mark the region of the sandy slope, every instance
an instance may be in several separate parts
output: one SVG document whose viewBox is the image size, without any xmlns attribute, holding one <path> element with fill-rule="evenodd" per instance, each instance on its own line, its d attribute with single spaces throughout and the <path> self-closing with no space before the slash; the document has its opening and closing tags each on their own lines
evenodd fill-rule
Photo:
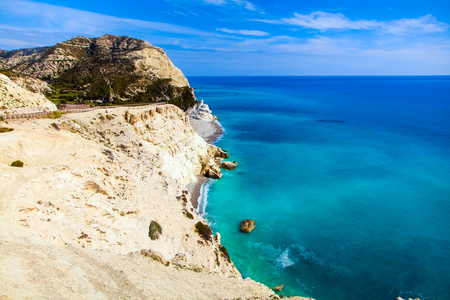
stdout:
<svg viewBox="0 0 450 300">
<path fill-rule="evenodd" d="M 120 255 L 101 251 L 85 249 L 73 246 L 53 246 L 37 241 L 31 236 L 10 237 L 3 234 L 0 237 L 0 296 L 5 295 L 13 299 L 170 299 L 272 299 L 267 288 L 250 280 L 240 280 L 186 270 L 179 270 L 172 266 L 167 267 L 149 258 L 139 254 Z M 17 231 L 13 235 L 17 235 L 18 228 L 10 227 L 10 230 Z"/>
</svg>

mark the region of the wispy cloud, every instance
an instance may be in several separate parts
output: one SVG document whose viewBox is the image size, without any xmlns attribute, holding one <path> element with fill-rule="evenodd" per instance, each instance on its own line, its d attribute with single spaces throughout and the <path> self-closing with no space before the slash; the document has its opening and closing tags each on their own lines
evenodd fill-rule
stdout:
<svg viewBox="0 0 450 300">
<path fill-rule="evenodd" d="M 242 6 L 247 9 L 252 11 L 256 11 L 257 9 L 257 7 L 252 3 L 248 1 L 244 0 L 229 0 L 232 2 L 240 6 Z"/>
<path fill-rule="evenodd" d="M 348 18 L 343 14 L 339 13 L 331 13 L 318 11 L 307 14 L 294 13 L 294 16 L 290 18 L 283 18 L 278 20 L 262 19 L 251 19 L 254 21 L 276 24 L 291 25 L 309 29 L 313 29 L 322 31 L 337 30 L 380 30 L 391 34 L 402 35 L 422 33 L 430 33 L 444 31 L 448 28 L 447 24 L 437 21 L 437 19 L 431 15 L 427 15 L 416 19 L 403 19 L 387 21 L 367 20 L 352 20 Z"/>
<path fill-rule="evenodd" d="M 235 30 L 223 28 L 217 28 L 217 32 L 218 31 L 226 33 L 242 35 L 247 36 L 259 36 L 259 37 L 271 35 L 268 33 L 263 31 L 253 30 Z"/>
<path fill-rule="evenodd" d="M 246 0 L 191 0 L 189 4 L 201 3 L 202 4 L 220 6 L 235 6 L 242 7 L 246 9 L 251 11 L 255 11 L 259 10 L 259 8 L 251 2 Z M 180 1 L 178 0 L 165 0 L 168 1 Z M 184 0 L 182 4 L 187 4 Z"/>
<path fill-rule="evenodd" d="M 359 20 L 353 21 L 346 17 L 340 13 L 330 13 L 318 11 L 305 15 L 294 13 L 294 17 L 290 18 L 284 18 L 280 20 L 281 25 L 282 24 L 294 25 L 306 28 L 311 28 L 320 30 L 339 29 L 370 29 L 375 27 L 379 24 L 375 21 L 363 20 Z"/>
<path fill-rule="evenodd" d="M 399 35 L 403 35 L 413 33 L 428 33 L 441 32 L 446 30 L 449 26 L 444 23 L 436 21 L 438 20 L 433 16 L 429 14 L 422 17 L 415 19 L 400 19 L 382 23 L 381 25 L 384 31 L 394 34 Z"/>
</svg>

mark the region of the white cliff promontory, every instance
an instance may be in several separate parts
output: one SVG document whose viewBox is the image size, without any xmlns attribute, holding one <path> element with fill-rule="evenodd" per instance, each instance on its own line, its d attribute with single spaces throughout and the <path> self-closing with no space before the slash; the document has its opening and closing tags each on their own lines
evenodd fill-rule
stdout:
<svg viewBox="0 0 450 300">
<path fill-rule="evenodd" d="M 208 105 L 203 102 L 203 100 L 199 100 L 194 107 L 187 109 L 187 113 L 191 119 L 207 121 L 212 121 L 217 120 L 217 116 L 213 115 L 211 110 L 210 110 Z"/>
</svg>

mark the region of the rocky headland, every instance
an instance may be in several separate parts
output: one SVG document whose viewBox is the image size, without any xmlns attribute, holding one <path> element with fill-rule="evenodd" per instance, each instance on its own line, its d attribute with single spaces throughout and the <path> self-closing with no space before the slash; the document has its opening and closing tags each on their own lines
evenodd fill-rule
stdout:
<svg viewBox="0 0 450 300">
<path fill-rule="evenodd" d="M 51 47 L 35 48 L 0 52 L 0 109 L 3 114 L 18 114 L 31 111 L 53 112 L 57 107 L 47 98 L 57 101 L 68 100 L 79 102 L 101 99 L 120 104 L 127 103 L 168 102 L 176 105 L 159 103 L 134 107 L 117 107 L 103 108 L 81 113 L 54 114 L 51 118 L 26 118 L 0 121 L 0 289 L 0 299 L 105 299 L 116 298 L 149 299 L 279 299 L 277 295 L 267 287 L 250 279 L 242 279 L 220 238 L 220 233 L 214 234 L 196 209 L 196 194 L 205 177 L 221 178 L 220 166 L 229 154 L 210 143 L 224 132 L 206 104 L 197 102 L 186 78 L 170 61 L 162 50 L 143 41 L 125 37 L 106 35 L 99 38 L 76 37 Z"/>
</svg>

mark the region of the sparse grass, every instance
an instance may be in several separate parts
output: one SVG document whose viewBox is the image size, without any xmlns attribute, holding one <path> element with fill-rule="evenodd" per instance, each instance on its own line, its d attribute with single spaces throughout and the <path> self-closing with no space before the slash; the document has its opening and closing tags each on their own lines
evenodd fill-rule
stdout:
<svg viewBox="0 0 450 300">
<path fill-rule="evenodd" d="M 57 119 L 61 117 L 61 116 L 66 113 L 58 111 L 54 111 L 52 112 L 51 112 L 43 116 L 45 118 L 53 119 Z"/>
<path fill-rule="evenodd" d="M 195 227 L 196 229 L 195 231 L 206 241 L 212 241 L 212 232 L 211 228 L 207 225 L 199 221 L 196 225 Z"/>
<path fill-rule="evenodd" d="M 149 234 L 148 234 L 152 241 L 153 240 L 157 240 L 162 233 L 162 229 L 160 225 L 155 221 L 151 221 L 149 228 Z"/>
<path fill-rule="evenodd" d="M 220 246 L 221 256 L 223 257 L 230 263 L 231 263 L 231 259 L 226 248 L 224 248 L 226 247 L 222 245 Z"/>
<path fill-rule="evenodd" d="M 10 132 L 14 130 L 13 128 L 0 127 L 0 133 Z"/>
<path fill-rule="evenodd" d="M 22 161 L 18 160 L 17 160 L 11 163 L 12 168 L 13 167 L 23 167 L 24 165 L 24 163 Z"/>
<path fill-rule="evenodd" d="M 194 218 L 192 214 L 188 211 L 185 209 L 183 209 L 183 211 L 184 215 L 190 219 L 193 219 Z"/>
</svg>

